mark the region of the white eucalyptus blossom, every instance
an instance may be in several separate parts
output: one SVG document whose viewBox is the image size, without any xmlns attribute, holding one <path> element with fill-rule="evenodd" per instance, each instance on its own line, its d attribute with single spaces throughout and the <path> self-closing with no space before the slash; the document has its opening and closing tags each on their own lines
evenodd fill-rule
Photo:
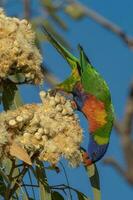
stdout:
<svg viewBox="0 0 133 200">
<path fill-rule="evenodd" d="M 70 113 L 70 111 L 73 111 L 70 100 L 65 99 L 65 97 L 58 95 L 54 96 L 50 96 L 50 93 L 40 92 L 40 96 L 43 104 L 31 104 L 20 107 L 17 110 L 4 112 L 0 114 L 0 147 L 4 146 L 3 147 L 3 155 L 6 144 L 8 147 L 9 143 L 10 134 L 12 134 L 13 141 L 22 146 L 30 155 L 34 155 L 38 151 L 38 158 L 43 161 L 47 161 L 53 164 L 56 164 L 62 156 L 69 160 L 72 166 L 76 166 L 82 161 L 82 157 L 80 151 L 80 145 L 82 141 L 82 129 L 80 126 L 79 121 L 73 112 Z M 55 102 L 55 104 L 51 104 L 51 102 Z"/>
<path fill-rule="evenodd" d="M 35 35 L 31 28 L 31 25 L 26 19 L 20 20 L 14 17 L 7 17 L 4 13 L 2 9 L 0 9 L 0 79 L 5 79 L 10 75 L 16 74 L 16 72 L 20 72 L 24 74 L 25 78 L 25 80 L 31 83 L 37 84 L 41 82 L 43 79 L 43 77 L 40 66 L 42 62 L 42 58 L 38 50 L 34 44 L 35 40 Z"/>
</svg>

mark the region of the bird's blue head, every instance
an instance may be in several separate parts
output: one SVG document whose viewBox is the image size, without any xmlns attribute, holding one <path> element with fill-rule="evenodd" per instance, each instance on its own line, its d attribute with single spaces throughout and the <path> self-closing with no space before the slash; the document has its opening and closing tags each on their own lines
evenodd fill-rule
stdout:
<svg viewBox="0 0 133 200">
<path fill-rule="evenodd" d="M 72 93 L 73 95 L 73 97 L 76 103 L 79 110 L 81 110 L 84 104 L 86 98 L 86 94 L 85 93 L 81 82 L 77 82 L 79 83 L 75 83 L 77 84 L 75 85 Z"/>
</svg>

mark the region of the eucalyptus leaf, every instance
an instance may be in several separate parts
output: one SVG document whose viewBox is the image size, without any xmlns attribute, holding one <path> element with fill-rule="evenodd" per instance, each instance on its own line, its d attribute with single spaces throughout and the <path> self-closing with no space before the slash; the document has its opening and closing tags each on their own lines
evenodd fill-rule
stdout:
<svg viewBox="0 0 133 200">
<path fill-rule="evenodd" d="M 23 194 L 22 195 L 22 200 L 35 200 L 31 198 L 30 197 L 29 199 L 25 193 Z"/>
<path fill-rule="evenodd" d="M 64 197 L 58 192 L 54 191 L 53 193 L 52 191 L 52 200 L 64 200 Z"/>
<path fill-rule="evenodd" d="M 100 184 L 99 174 L 97 169 L 96 164 L 92 164 L 92 165 L 85 167 L 86 170 L 89 177 L 93 192 L 94 200 L 101 200 L 101 197 Z"/>
<path fill-rule="evenodd" d="M 4 108 L 4 110 L 10 110 L 8 109 L 12 110 L 18 108 L 18 107 L 23 105 L 20 95 L 19 91 L 18 90 L 18 86 L 17 88 L 16 84 L 9 80 L 8 80 L 4 82 L 3 87 L 2 100 Z"/>
<path fill-rule="evenodd" d="M 2 101 L 2 97 L 0 93 L 0 105 Z"/>
<path fill-rule="evenodd" d="M 78 191 L 76 192 L 77 194 L 78 200 L 91 200 L 88 198 L 82 193 Z"/>
<path fill-rule="evenodd" d="M 17 73 L 14 75 L 9 75 L 8 77 L 12 82 L 17 84 L 22 83 L 25 81 L 25 77 L 23 73 Z"/>
<path fill-rule="evenodd" d="M 49 186 L 48 183 L 46 175 L 45 170 L 43 163 L 44 162 L 38 161 L 38 165 L 36 167 L 36 174 L 39 186 L 40 194 L 40 200 L 45 200 L 43 199 L 48 200 L 52 200 L 51 191 Z"/>
<path fill-rule="evenodd" d="M 32 165 L 32 162 L 30 157 L 26 151 L 26 150 L 21 147 L 21 146 L 14 142 L 13 142 L 11 146 L 10 144 L 10 150 L 9 151 L 11 156 L 13 156 L 21 160 L 30 165 Z"/>
<path fill-rule="evenodd" d="M 4 195 L 6 190 L 6 186 L 4 184 L 0 184 L 0 196 L 4 197 Z M 0 197 L 0 199 L 1 199 L 1 198 Z"/>
<path fill-rule="evenodd" d="M 5 183 L 10 184 L 10 181 L 6 173 L 0 168 L 0 181 L 3 182 L 2 186 L 3 184 L 4 186 L 4 180 L 5 182 Z"/>
</svg>

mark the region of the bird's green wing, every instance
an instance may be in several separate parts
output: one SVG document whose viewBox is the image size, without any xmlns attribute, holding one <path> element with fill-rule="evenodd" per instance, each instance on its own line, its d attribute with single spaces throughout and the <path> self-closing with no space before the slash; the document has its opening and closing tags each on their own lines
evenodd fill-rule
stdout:
<svg viewBox="0 0 133 200">
<path fill-rule="evenodd" d="M 86 93 L 90 95 L 89 99 L 83 104 L 83 108 L 86 113 L 85 113 L 88 118 L 91 129 L 91 132 L 93 132 L 94 140 L 99 144 L 105 144 L 109 142 L 109 139 L 112 128 L 114 118 L 113 105 L 112 107 L 111 96 L 110 91 L 107 84 L 103 78 L 102 77 L 90 63 L 90 62 L 85 53 L 82 47 L 79 47 L 80 51 L 80 56 L 81 76 L 81 81 L 84 89 Z M 92 113 L 91 111 L 92 108 Z"/>
<path fill-rule="evenodd" d="M 102 101 L 106 104 L 110 104 L 111 100 L 111 97 L 109 89 L 107 84 L 103 78 L 96 70 L 91 64 L 84 51 L 82 47 L 80 46 L 79 45 L 80 54 L 80 58 L 81 76 L 81 80 L 84 88 L 86 92 L 88 92 L 93 95 L 98 99 Z"/>
</svg>

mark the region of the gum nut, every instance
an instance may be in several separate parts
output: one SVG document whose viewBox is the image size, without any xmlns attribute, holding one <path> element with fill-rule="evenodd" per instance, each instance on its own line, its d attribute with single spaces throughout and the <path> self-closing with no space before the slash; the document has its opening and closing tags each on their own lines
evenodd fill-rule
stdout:
<svg viewBox="0 0 133 200">
<path fill-rule="evenodd" d="M 40 125 L 43 129 L 45 127 L 44 120 L 41 120 L 40 123 Z"/>
<path fill-rule="evenodd" d="M 45 98 L 47 94 L 45 91 L 41 91 L 40 93 L 40 97 Z"/>
<path fill-rule="evenodd" d="M 63 108 L 62 107 L 61 105 L 57 105 L 56 107 L 56 111 L 57 111 L 61 112 Z"/>
<path fill-rule="evenodd" d="M 50 102 L 49 102 L 51 106 L 55 106 L 56 104 L 55 100 L 50 100 Z"/>
<path fill-rule="evenodd" d="M 25 114 L 23 114 L 23 118 L 25 121 L 29 119 L 29 116 Z"/>
<path fill-rule="evenodd" d="M 9 125 L 13 127 L 16 126 L 16 121 L 13 119 L 9 121 Z"/>
<path fill-rule="evenodd" d="M 61 97 L 61 103 L 64 104 L 66 103 L 66 101 L 64 97 Z"/>
<path fill-rule="evenodd" d="M 26 138 L 30 138 L 32 135 L 30 133 L 26 132 L 25 132 L 23 136 Z"/>
<path fill-rule="evenodd" d="M 67 111 L 68 110 L 64 109 L 63 108 L 62 115 L 67 115 Z"/>
<path fill-rule="evenodd" d="M 72 107 L 70 102 L 68 100 L 65 104 L 65 107 L 70 108 Z"/>
<path fill-rule="evenodd" d="M 36 144 L 38 145 L 35 145 L 36 149 L 40 149 L 40 144 Z"/>
<path fill-rule="evenodd" d="M 39 133 L 43 134 L 44 132 L 43 128 L 39 128 L 38 131 Z"/>
<path fill-rule="evenodd" d="M 61 100 L 59 95 L 56 95 L 55 98 L 56 103 L 60 103 L 60 99 Z"/>
<path fill-rule="evenodd" d="M 23 117 L 19 116 L 17 116 L 16 119 L 17 122 L 22 122 L 23 121 Z"/>
<path fill-rule="evenodd" d="M 36 132 L 35 135 L 34 135 L 37 140 L 40 140 L 42 138 L 42 134 L 38 132 Z"/>
<path fill-rule="evenodd" d="M 43 141 L 46 142 L 48 140 L 47 137 L 48 136 L 43 135 L 42 138 Z"/>
<path fill-rule="evenodd" d="M 44 133 L 47 134 L 49 134 L 49 130 L 46 128 L 45 130 L 44 128 Z"/>
<path fill-rule="evenodd" d="M 31 73 L 29 72 L 30 73 L 26 73 L 25 76 L 26 78 L 30 78 L 31 77 Z"/>
<path fill-rule="evenodd" d="M 31 74 L 31 79 L 34 79 L 35 75 L 33 74 Z"/>
</svg>

